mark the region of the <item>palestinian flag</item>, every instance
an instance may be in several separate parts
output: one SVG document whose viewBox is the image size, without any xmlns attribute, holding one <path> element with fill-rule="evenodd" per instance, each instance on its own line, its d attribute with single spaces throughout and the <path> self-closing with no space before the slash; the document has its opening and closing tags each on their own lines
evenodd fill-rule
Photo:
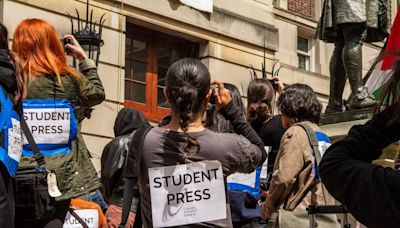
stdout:
<svg viewBox="0 0 400 228">
<path fill-rule="evenodd" d="M 381 52 L 377 60 L 373 65 L 368 73 L 367 73 L 365 86 L 368 88 L 369 95 L 375 99 L 378 99 L 385 83 L 389 79 L 392 72 L 392 66 L 395 62 L 400 60 L 400 56 L 398 52 L 400 51 L 400 13 L 399 15 L 400 6 L 397 12 L 396 17 L 392 26 L 390 35 L 385 46 L 387 46 Z"/>
<path fill-rule="evenodd" d="M 370 70 L 370 74 L 366 81 L 365 86 L 368 90 L 368 94 L 375 100 L 379 99 L 381 93 L 383 88 L 383 86 L 390 77 L 392 72 L 392 70 L 391 69 L 385 70 L 382 69 L 382 65 L 383 61 L 381 60 L 374 64 Z"/>
</svg>

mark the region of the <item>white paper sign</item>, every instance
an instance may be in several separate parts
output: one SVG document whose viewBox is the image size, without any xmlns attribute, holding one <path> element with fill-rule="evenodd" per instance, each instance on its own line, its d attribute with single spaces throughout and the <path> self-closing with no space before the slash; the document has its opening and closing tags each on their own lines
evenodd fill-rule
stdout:
<svg viewBox="0 0 400 228">
<path fill-rule="evenodd" d="M 180 2 L 196 9 L 207 12 L 212 13 L 213 11 L 213 0 L 180 0 Z"/>
<path fill-rule="evenodd" d="M 22 154 L 22 136 L 20 122 L 19 120 L 12 118 L 11 117 L 12 126 L 13 127 L 8 129 L 8 155 L 14 160 L 18 162 L 19 162 Z"/>
<path fill-rule="evenodd" d="M 86 225 L 90 228 L 98 228 L 99 218 L 97 209 L 77 209 L 73 211 L 86 223 Z M 64 225 L 63 223 L 63 228 L 83 228 L 83 227 L 75 217 L 73 216 L 68 212 L 65 218 Z"/>
<path fill-rule="evenodd" d="M 257 187 L 256 186 L 256 171 L 253 172 L 248 174 L 244 173 L 235 173 L 228 176 L 227 181 L 229 183 L 236 183 L 252 187 L 253 188 Z"/>
<path fill-rule="evenodd" d="M 24 117 L 35 141 L 38 144 L 67 144 L 69 139 L 70 129 L 70 109 L 66 108 L 37 108 L 33 109 L 29 108 L 24 108 Z M 28 142 L 24 136 L 24 144 L 28 144 Z"/>
<path fill-rule="evenodd" d="M 153 227 L 165 227 L 211 221 L 226 218 L 226 206 L 225 187 L 221 163 L 218 161 L 203 161 L 192 163 L 172 166 L 149 168 L 149 180 L 151 199 Z"/>
<path fill-rule="evenodd" d="M 326 151 L 331 145 L 332 144 L 324 141 L 319 141 L 318 143 L 318 147 L 321 155 L 321 159 L 322 157 Z"/>
<path fill-rule="evenodd" d="M 260 178 L 265 179 L 267 179 L 268 175 L 268 158 L 269 156 L 267 156 L 267 158 L 263 164 L 262 167 L 260 174 Z M 270 154 L 272 150 L 272 146 L 264 146 L 264 148 L 267 154 L 268 155 Z"/>
</svg>

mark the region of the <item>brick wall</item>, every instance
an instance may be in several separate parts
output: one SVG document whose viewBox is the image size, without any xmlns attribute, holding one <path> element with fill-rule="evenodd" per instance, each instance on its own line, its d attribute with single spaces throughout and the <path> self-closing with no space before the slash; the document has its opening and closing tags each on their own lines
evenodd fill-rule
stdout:
<svg viewBox="0 0 400 228">
<path fill-rule="evenodd" d="M 312 20 L 316 20 L 315 13 L 315 1 L 317 0 L 288 0 L 288 10 L 292 12 L 300 15 Z"/>
</svg>

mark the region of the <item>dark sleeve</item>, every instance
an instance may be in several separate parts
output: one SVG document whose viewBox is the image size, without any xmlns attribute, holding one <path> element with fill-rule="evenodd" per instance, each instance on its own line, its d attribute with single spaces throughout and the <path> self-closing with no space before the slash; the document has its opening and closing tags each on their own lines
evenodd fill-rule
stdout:
<svg viewBox="0 0 400 228">
<path fill-rule="evenodd" d="M 119 166 L 119 164 L 124 152 L 122 147 L 120 147 L 121 142 L 118 137 L 107 144 L 103 150 L 101 158 L 101 180 L 103 188 L 103 196 L 107 203 L 110 201 L 112 193 L 118 186 L 118 182 L 121 178 L 122 169 Z"/>
<path fill-rule="evenodd" d="M 257 165 L 261 166 L 263 164 L 267 157 L 267 155 L 264 148 L 264 145 L 261 139 L 258 135 L 253 129 L 250 124 L 246 121 L 245 117 L 239 108 L 232 102 L 231 102 L 219 111 L 224 117 L 225 118 L 230 121 L 234 129 L 236 134 L 242 135 L 246 138 L 253 144 L 257 146 L 260 150 L 260 153 L 262 153 L 262 157 L 261 162 Z"/>
<path fill-rule="evenodd" d="M 327 151 L 322 160 L 319 169 L 322 181 L 330 193 L 338 200 L 343 203 L 358 220 L 368 227 L 398 227 L 400 223 L 400 171 L 371 164 L 372 160 L 377 159 L 381 154 L 383 148 L 400 139 L 400 127 L 399 123 L 387 125 L 392 113 L 392 109 L 388 109 L 374 117 L 367 124 L 352 127 L 347 137 L 331 146 Z"/>
</svg>

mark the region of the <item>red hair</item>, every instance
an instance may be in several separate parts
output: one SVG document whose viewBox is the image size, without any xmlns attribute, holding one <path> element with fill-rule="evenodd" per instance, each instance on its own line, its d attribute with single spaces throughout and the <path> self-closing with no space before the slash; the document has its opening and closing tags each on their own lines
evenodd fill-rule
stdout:
<svg viewBox="0 0 400 228">
<path fill-rule="evenodd" d="M 55 75 L 58 82 L 61 86 L 61 75 L 69 74 L 80 83 L 81 81 L 80 77 L 77 71 L 71 67 L 67 65 L 64 50 L 59 37 L 55 29 L 46 21 L 39 19 L 26 19 L 19 24 L 14 32 L 12 50 L 18 54 L 22 60 L 22 68 L 25 75 L 37 77 L 44 75 Z"/>
</svg>

